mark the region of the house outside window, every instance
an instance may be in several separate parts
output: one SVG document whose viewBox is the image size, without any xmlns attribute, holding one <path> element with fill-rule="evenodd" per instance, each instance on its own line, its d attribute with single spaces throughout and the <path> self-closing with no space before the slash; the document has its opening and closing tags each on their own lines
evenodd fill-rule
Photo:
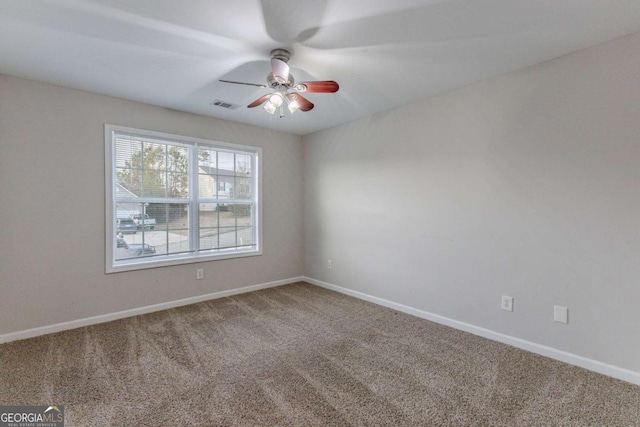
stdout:
<svg viewBox="0 0 640 427">
<path fill-rule="evenodd" d="M 110 125 L 105 125 L 106 183 L 106 272 L 115 272 L 209 260 L 261 255 L 261 148 L 220 142 Z"/>
</svg>

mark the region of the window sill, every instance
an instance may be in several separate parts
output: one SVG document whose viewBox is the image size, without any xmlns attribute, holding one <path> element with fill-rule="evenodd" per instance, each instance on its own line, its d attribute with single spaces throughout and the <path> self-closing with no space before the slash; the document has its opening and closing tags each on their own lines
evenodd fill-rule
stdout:
<svg viewBox="0 0 640 427">
<path fill-rule="evenodd" d="M 259 256 L 263 254 L 262 250 L 258 249 L 244 250 L 234 249 L 214 254 L 205 254 L 193 255 L 189 254 L 164 256 L 160 257 L 138 258 L 130 260 L 113 262 L 108 259 L 106 270 L 107 274 L 147 269 L 202 262 L 240 258 L 255 256 Z"/>
</svg>

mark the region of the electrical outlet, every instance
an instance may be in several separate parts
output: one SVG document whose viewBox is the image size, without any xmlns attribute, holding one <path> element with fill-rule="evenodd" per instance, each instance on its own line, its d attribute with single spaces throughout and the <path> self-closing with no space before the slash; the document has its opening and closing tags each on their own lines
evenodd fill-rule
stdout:
<svg viewBox="0 0 640 427">
<path fill-rule="evenodd" d="M 200 268 L 196 270 L 196 279 L 199 280 L 204 279 L 204 270 L 201 268 Z"/>
<path fill-rule="evenodd" d="M 501 308 L 504 310 L 512 312 L 513 308 L 514 298 L 509 296 L 504 296 L 503 294 L 502 299 Z"/>
<path fill-rule="evenodd" d="M 568 308 L 563 306 L 554 306 L 554 321 L 556 322 L 568 324 Z"/>
<path fill-rule="evenodd" d="M 328 269 L 332 269 L 332 261 L 330 258 L 327 262 L 327 267 Z"/>
</svg>

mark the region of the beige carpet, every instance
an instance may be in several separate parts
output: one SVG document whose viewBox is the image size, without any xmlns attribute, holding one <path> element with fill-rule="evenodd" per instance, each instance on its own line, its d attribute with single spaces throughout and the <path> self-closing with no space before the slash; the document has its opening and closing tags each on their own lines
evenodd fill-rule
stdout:
<svg viewBox="0 0 640 427">
<path fill-rule="evenodd" d="M 639 387 L 317 287 L 299 283 L 7 344 L 0 345 L 0 404 L 65 405 L 67 426 L 350 426 L 640 426 L 640 391 Z"/>
</svg>

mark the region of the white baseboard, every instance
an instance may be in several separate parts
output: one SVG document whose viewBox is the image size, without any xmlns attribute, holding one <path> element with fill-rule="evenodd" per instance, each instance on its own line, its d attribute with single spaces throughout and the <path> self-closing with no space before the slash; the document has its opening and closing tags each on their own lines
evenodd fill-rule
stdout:
<svg viewBox="0 0 640 427">
<path fill-rule="evenodd" d="M 134 316 L 183 306 L 205 301 L 241 294 L 302 281 L 364 300 L 421 318 L 509 345 L 615 378 L 635 384 L 640 386 L 640 372 L 633 371 L 525 340 L 459 321 L 401 304 L 335 285 L 308 277 L 297 277 L 217 292 L 138 308 L 81 319 L 0 335 L 0 344 L 97 324 Z"/>
<path fill-rule="evenodd" d="M 288 284 L 304 280 L 303 276 L 286 279 L 217 292 L 158 304 L 112 313 L 34 328 L 16 332 L 0 335 L 0 344 L 39 336 L 87 326 L 159 311 L 179 307 L 196 303 L 235 295 Z"/>
<path fill-rule="evenodd" d="M 489 339 L 538 354 L 589 370 L 638 385 L 640 385 L 640 372 L 633 371 L 587 358 L 550 347 L 528 341 L 463 322 L 452 319 L 408 306 L 335 285 L 308 277 L 302 279 L 311 284 L 335 291 L 402 312 Z"/>
</svg>

